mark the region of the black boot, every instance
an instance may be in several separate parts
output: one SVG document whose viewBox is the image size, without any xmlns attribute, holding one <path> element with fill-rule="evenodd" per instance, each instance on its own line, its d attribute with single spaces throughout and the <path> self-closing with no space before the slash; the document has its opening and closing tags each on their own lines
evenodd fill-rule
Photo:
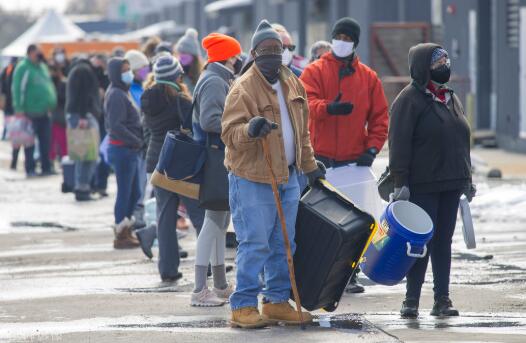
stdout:
<svg viewBox="0 0 526 343">
<path fill-rule="evenodd" d="M 85 201 L 90 201 L 94 199 L 91 196 L 91 192 L 89 191 L 75 191 L 75 197 L 76 201 L 82 202 Z"/>
<path fill-rule="evenodd" d="M 153 224 L 145 228 L 141 229 L 135 231 L 138 240 L 139 240 L 141 248 L 143 252 L 149 259 L 153 258 L 152 248 L 154 241 L 157 236 L 157 230 L 156 225 Z"/>
<path fill-rule="evenodd" d="M 411 319 L 417 318 L 419 314 L 418 310 L 419 304 L 419 303 L 418 299 L 412 298 L 406 298 L 403 303 L 400 312 L 402 318 Z"/>
<path fill-rule="evenodd" d="M 429 313 L 433 316 L 446 317 L 455 316 L 459 316 L 459 311 L 454 308 L 452 302 L 448 296 L 440 296 L 437 300 L 436 298 L 432 311 Z"/>
<path fill-rule="evenodd" d="M 363 293 L 365 290 L 363 285 L 359 283 L 357 279 L 357 275 L 359 271 L 355 272 L 357 273 L 354 273 L 346 287 L 345 291 L 348 293 L 352 293 L 354 294 L 359 293 Z"/>
</svg>

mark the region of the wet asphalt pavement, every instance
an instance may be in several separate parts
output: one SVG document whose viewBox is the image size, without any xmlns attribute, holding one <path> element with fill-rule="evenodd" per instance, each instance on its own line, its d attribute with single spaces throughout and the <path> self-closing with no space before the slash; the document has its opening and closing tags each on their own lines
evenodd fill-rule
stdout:
<svg viewBox="0 0 526 343">
<path fill-rule="evenodd" d="M 316 312 L 316 321 L 304 331 L 294 327 L 275 327 L 253 331 L 232 330 L 228 325 L 229 307 L 203 309 L 189 307 L 193 278 L 195 234 L 192 230 L 180 243 L 191 255 L 182 262 L 183 279 L 175 285 L 160 284 L 155 262 L 146 259 L 139 250 L 113 251 L 111 229 L 114 188 L 112 181 L 109 198 L 83 204 L 75 203 L 72 194 L 60 194 L 61 176 L 26 180 L 21 172 L 7 172 L 8 146 L 0 142 L 0 321 L 0 342 L 121 342 L 138 341 L 167 342 L 224 342 L 241 341 L 264 342 L 526 342 L 526 184 L 521 181 L 490 183 L 479 183 L 480 197 L 473 204 L 478 246 L 476 250 L 466 250 L 459 226 L 454 238 L 454 255 L 451 280 L 453 301 L 461 312 L 461 318 L 437 319 L 428 315 L 432 305 L 432 279 L 429 273 L 423 292 L 421 316 L 418 320 L 402 320 L 397 313 L 404 294 L 404 284 L 391 287 L 374 285 L 361 274 L 361 280 L 366 286 L 366 293 L 358 295 L 345 295 L 335 313 Z M 235 250 L 227 249 L 227 264 L 233 264 Z"/>
</svg>

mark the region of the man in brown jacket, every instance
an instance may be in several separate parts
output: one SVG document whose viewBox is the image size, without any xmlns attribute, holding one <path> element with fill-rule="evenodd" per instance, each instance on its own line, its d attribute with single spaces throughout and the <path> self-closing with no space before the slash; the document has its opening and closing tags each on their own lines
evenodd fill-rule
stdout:
<svg viewBox="0 0 526 343">
<path fill-rule="evenodd" d="M 227 97 L 222 121 L 222 139 L 226 146 L 226 156 L 225 163 L 229 171 L 230 203 L 234 226 L 239 244 L 236 262 L 237 266 L 236 289 L 230 298 L 233 326 L 248 328 L 261 327 L 271 323 L 282 322 L 289 324 L 300 324 L 300 317 L 288 303 L 291 286 L 289 278 L 285 247 L 271 185 L 271 176 L 262 147 L 262 140 L 266 140 L 269 146 L 272 170 L 277 179 L 291 246 L 294 252 L 295 223 L 300 195 L 298 172 L 303 170 L 311 184 L 324 176 L 324 168 L 317 165 L 310 142 L 308 127 L 308 108 L 305 91 L 300 82 L 289 69 L 281 66 L 283 46 L 278 34 L 265 19 L 259 25 L 252 39 L 252 57 L 255 61 L 236 82 Z M 258 294 L 262 291 L 264 297 L 261 316 L 258 310 Z M 260 288 L 259 274 L 264 271 L 265 289 Z M 306 323 L 312 319 L 310 313 L 304 313 L 302 317 Z"/>
</svg>

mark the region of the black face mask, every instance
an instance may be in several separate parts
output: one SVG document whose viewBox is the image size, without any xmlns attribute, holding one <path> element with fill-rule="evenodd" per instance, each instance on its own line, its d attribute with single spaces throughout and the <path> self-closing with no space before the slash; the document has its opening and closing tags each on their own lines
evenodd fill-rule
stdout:
<svg viewBox="0 0 526 343">
<path fill-rule="evenodd" d="M 282 55 L 264 55 L 256 57 L 255 62 L 257 66 L 263 75 L 269 83 L 273 84 L 278 81 L 280 68 L 282 61 Z"/>
<path fill-rule="evenodd" d="M 435 82 L 440 84 L 444 84 L 448 82 L 450 79 L 451 70 L 450 69 L 447 65 L 443 65 L 435 69 L 431 70 L 431 80 Z"/>
<path fill-rule="evenodd" d="M 183 67 L 184 74 L 188 75 L 191 67 L 191 65 L 188 65 L 184 66 L 183 64 L 182 69 Z"/>
<path fill-rule="evenodd" d="M 241 70 L 242 70 L 243 64 L 242 60 L 238 59 L 237 59 L 233 66 L 234 70 L 234 74 L 236 75 L 240 74 Z"/>
</svg>

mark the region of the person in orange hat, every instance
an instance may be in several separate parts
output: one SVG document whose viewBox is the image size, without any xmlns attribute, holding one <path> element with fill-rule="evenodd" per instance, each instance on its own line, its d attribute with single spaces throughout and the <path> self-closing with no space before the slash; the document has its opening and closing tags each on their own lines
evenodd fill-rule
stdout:
<svg viewBox="0 0 526 343">
<path fill-rule="evenodd" d="M 232 82 L 242 67 L 240 43 L 232 37 L 218 33 L 212 33 L 203 39 L 202 44 L 208 55 L 207 64 L 196 85 L 194 92 L 194 100 L 193 127 L 194 139 L 203 144 L 212 144 L 224 149 L 224 145 L 221 140 L 221 122 L 226 98 Z M 233 291 L 233 287 L 227 283 L 224 259 L 226 233 L 230 220 L 230 212 L 206 210 L 204 222 L 197 241 L 195 269 L 195 287 L 191 297 L 191 305 L 200 307 L 221 306 L 225 304 Z M 206 284 L 209 261 L 211 265 L 214 285 L 213 291 L 208 289 Z"/>
</svg>

